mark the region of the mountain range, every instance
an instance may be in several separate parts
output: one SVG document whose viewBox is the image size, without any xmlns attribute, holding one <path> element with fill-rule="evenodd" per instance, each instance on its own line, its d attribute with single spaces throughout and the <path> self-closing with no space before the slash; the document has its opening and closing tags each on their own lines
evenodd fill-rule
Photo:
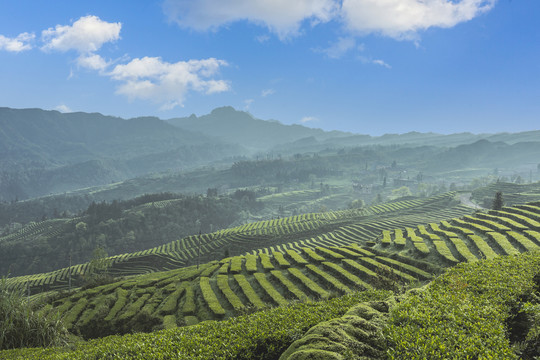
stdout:
<svg viewBox="0 0 540 360">
<path fill-rule="evenodd" d="M 481 164 L 492 167 L 512 166 L 540 161 L 540 131 L 516 133 L 483 134 L 461 133 L 447 135 L 415 132 L 374 136 L 316 129 L 300 125 L 286 125 L 274 120 L 261 120 L 246 112 L 238 111 L 231 107 L 220 107 L 206 115 L 164 120 L 154 117 L 142 117 L 126 119 L 94 113 L 63 113 L 38 109 L 22 109 L 0 108 L 0 201 L 31 198 L 53 193 L 60 193 L 77 189 L 108 184 L 160 172 L 174 173 L 206 165 L 229 165 L 239 159 L 248 159 L 252 156 L 269 153 L 282 155 L 367 146 L 397 146 L 417 149 L 409 152 L 423 161 L 424 168 L 438 171 Z M 423 146 L 438 150 L 419 149 Z M 420 156 L 421 151 L 428 152 Z"/>
</svg>

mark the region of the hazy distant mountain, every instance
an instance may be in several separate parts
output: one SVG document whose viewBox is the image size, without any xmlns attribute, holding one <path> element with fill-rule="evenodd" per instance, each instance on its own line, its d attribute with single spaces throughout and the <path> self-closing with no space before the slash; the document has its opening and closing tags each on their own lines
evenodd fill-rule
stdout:
<svg viewBox="0 0 540 360">
<path fill-rule="evenodd" d="M 435 170 L 446 170 L 457 169 L 470 167 L 497 168 L 506 167 L 516 169 L 520 167 L 535 167 L 540 161 L 540 141 L 530 142 L 522 142 L 511 144 L 499 141 L 493 142 L 486 140 L 480 140 L 471 144 L 461 145 L 447 150 L 435 156 L 428 162 L 426 162 L 426 167 Z"/>
<path fill-rule="evenodd" d="M 214 139 L 172 126 L 166 122 L 154 117 L 144 117 L 127 120 L 95 113 L 69 113 L 65 114 L 54 111 L 46 111 L 38 109 L 19 109 L 0 108 L 0 153 L 4 155 L 0 161 L 4 164 L 10 157 L 25 156 L 42 163 L 61 164 L 90 160 L 100 156 L 118 159 L 130 159 L 143 155 L 154 154 L 186 146 L 199 146 L 206 143 L 220 143 Z"/>
<path fill-rule="evenodd" d="M 284 144 L 308 137 L 313 137 L 319 140 L 347 136 L 352 134 L 338 131 L 326 132 L 320 129 L 314 129 L 299 125 L 285 125 L 275 121 L 269 121 L 257 119 L 247 112 L 238 111 L 231 107 L 221 107 L 213 110 L 210 114 L 201 116 L 192 115 L 189 117 L 168 119 L 169 123 L 186 130 L 200 132 L 207 135 L 214 136 L 228 142 L 236 143 L 249 148 L 257 150 L 266 150 L 274 147 L 280 144 Z"/>
<path fill-rule="evenodd" d="M 334 148 L 363 146 L 372 145 L 384 145 L 382 146 L 395 145 L 426 146 L 449 147 L 472 143 L 480 139 L 483 139 L 490 135 L 478 135 L 470 133 L 461 133 L 448 135 L 432 133 L 409 132 L 404 134 L 386 134 L 381 136 L 357 135 L 344 136 L 339 138 L 331 138 L 321 141 L 314 142 L 312 138 L 309 145 L 312 147 L 312 151 L 317 148 L 322 149 L 330 147 Z M 304 141 L 287 144 L 281 148 L 291 150 L 295 148 L 302 148 L 307 152 L 307 143 Z"/>
<path fill-rule="evenodd" d="M 228 107 L 214 109 L 209 115 L 172 119 L 164 121 L 154 117 L 142 117 L 127 120 L 95 113 L 62 113 L 37 109 L 20 109 L 0 108 L 0 201 L 22 199 L 121 181 L 150 173 L 182 170 L 208 164 L 229 157 L 248 155 L 254 151 L 272 151 L 283 155 L 372 145 L 405 146 L 410 150 L 399 149 L 400 157 L 405 156 L 412 162 L 417 157 L 418 165 L 426 170 L 442 171 L 464 167 L 512 167 L 540 162 L 540 131 L 516 133 L 484 134 L 458 133 L 450 135 L 414 132 L 376 136 L 354 134 L 336 131 L 327 132 L 298 125 L 285 125 L 278 122 L 256 119 L 251 114 Z"/>
<path fill-rule="evenodd" d="M 221 140 L 173 126 L 155 117 L 144 117 L 127 120 L 95 113 L 63 113 L 38 109 L 20 109 L 0 108 L 0 200 L 19 199 L 89 186 L 106 184 L 113 181 L 118 181 L 144 174 L 172 169 L 176 170 L 205 163 L 227 157 L 243 154 L 245 150 L 238 146 L 225 143 Z"/>
<path fill-rule="evenodd" d="M 535 131 L 531 131 L 515 133 L 500 133 L 491 135 L 486 138 L 490 141 L 495 142 L 499 141 L 504 142 L 508 144 L 514 144 L 520 142 L 536 142 L 540 141 L 540 129 Z"/>
</svg>

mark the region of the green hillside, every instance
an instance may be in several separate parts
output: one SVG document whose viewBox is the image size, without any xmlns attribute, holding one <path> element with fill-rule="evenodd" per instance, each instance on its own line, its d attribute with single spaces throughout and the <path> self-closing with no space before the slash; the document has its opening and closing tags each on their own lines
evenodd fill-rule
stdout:
<svg viewBox="0 0 540 360">
<path fill-rule="evenodd" d="M 269 247 L 247 254 L 206 263 L 198 269 L 194 267 L 157 273 L 83 291 L 54 302 L 51 308 L 67 314 L 67 327 L 84 328 L 86 323 L 98 323 L 117 332 L 118 325 L 108 325 L 102 320 L 90 321 L 98 314 L 110 320 L 116 319 L 116 313 L 109 316 L 106 310 L 97 311 L 98 306 L 113 309 L 120 303 L 125 314 L 121 319 L 131 319 L 146 306 L 145 312 L 164 326 L 188 324 L 204 320 L 225 318 L 239 314 L 247 308 L 261 309 L 270 306 L 281 306 L 293 301 L 302 301 L 328 298 L 333 294 L 345 294 L 357 289 L 372 289 L 385 275 L 384 271 L 394 272 L 400 282 L 406 283 L 429 280 L 444 267 L 452 266 L 460 262 L 473 262 L 483 258 L 491 259 L 501 255 L 512 255 L 540 249 L 540 207 L 533 205 L 523 205 L 515 208 L 506 208 L 502 211 L 463 217 L 426 225 L 410 226 L 391 231 L 383 230 L 374 247 L 369 247 L 360 239 L 340 228 L 341 237 L 320 237 L 321 243 L 302 241 L 280 247 Z M 140 272 L 150 269 L 141 261 L 131 266 L 138 266 Z M 253 232 L 262 234 L 273 227 L 267 226 Z M 8 284 L 14 284 L 22 279 L 13 278 Z M 105 297 L 111 298 L 106 307 L 103 303 Z M 127 276 L 129 267 L 122 267 Z M 166 312 L 160 309 L 168 303 Z M 175 315 L 174 321 L 170 318 L 165 315 Z M 107 330 L 102 328 L 98 334 Z"/>
<path fill-rule="evenodd" d="M 249 334 L 249 327 L 263 328 L 268 315 L 281 311 L 291 311 L 301 314 L 298 302 L 317 307 L 329 304 L 347 294 L 365 294 L 366 306 L 352 308 L 342 320 L 331 320 L 345 313 L 315 322 L 322 330 L 311 329 L 302 340 L 284 354 L 284 359 L 297 359 L 293 353 L 305 354 L 318 351 L 357 356 L 370 347 L 380 356 L 388 350 L 399 358 L 425 358 L 430 351 L 441 354 L 441 346 L 455 346 L 454 352 L 475 357 L 481 354 L 491 354 L 497 358 L 512 358 L 514 353 L 506 336 L 498 327 L 513 311 L 512 303 L 532 288 L 531 280 L 538 272 L 538 250 L 540 246 L 540 203 L 530 203 L 495 211 L 481 212 L 426 224 L 388 227 L 372 241 L 351 241 L 349 245 L 300 246 L 296 248 L 266 249 L 250 254 L 230 257 L 196 266 L 132 277 L 113 283 L 72 293 L 59 293 L 45 301 L 39 311 L 43 314 L 59 313 L 70 330 L 87 338 L 133 331 L 149 331 L 163 328 L 171 330 L 144 335 L 132 335 L 126 338 L 113 337 L 79 345 L 77 352 L 29 350 L 5 353 L 24 356 L 34 354 L 62 358 L 92 352 L 98 357 L 107 354 L 132 358 L 149 355 L 144 344 L 163 340 L 164 346 L 157 354 L 175 351 L 196 359 L 194 351 L 200 351 L 200 359 L 211 358 L 209 350 L 220 351 L 222 345 L 194 347 L 183 342 L 172 345 L 170 335 L 218 329 L 223 336 L 242 319 L 257 319 L 243 331 Z M 470 263 L 438 278 L 424 290 L 411 293 L 397 303 L 370 290 L 391 286 L 396 290 L 409 284 L 422 285 L 437 276 L 443 269 L 460 263 Z M 436 317 L 430 318 L 415 307 L 426 306 L 425 314 L 445 306 L 444 313 L 456 311 L 463 326 L 449 322 L 442 328 Z M 284 336 L 269 343 L 269 334 L 259 335 L 262 346 L 278 349 L 280 354 L 296 339 Z M 262 234 L 268 229 L 283 229 L 282 220 L 256 225 L 246 225 L 245 231 Z M 358 332 L 350 333 L 357 345 L 343 339 L 343 331 L 348 331 L 351 321 L 372 335 L 361 336 Z M 403 211 L 407 209 L 407 202 L 379 206 L 378 211 Z M 120 350 L 115 344 L 119 341 L 125 343 L 139 342 L 140 351 Z M 465 310 L 455 296 L 477 297 L 468 299 L 466 303 L 476 305 Z M 239 336 L 245 343 L 242 349 L 252 349 L 258 343 Z M 209 323 L 181 328 L 207 320 L 222 320 L 217 328 Z M 421 320 L 428 328 L 424 331 L 413 324 Z M 519 261 L 517 256 L 527 252 L 534 254 Z M 222 358 L 237 358 L 235 349 Z M 482 331 L 489 336 L 495 336 L 489 346 Z M 306 221 L 316 222 L 315 215 L 305 215 Z M 422 351 L 413 355 L 411 349 L 419 345 Z M 470 340 L 463 342 L 460 334 L 469 334 Z M 263 310 L 246 318 L 239 315 Z M 489 313 L 489 320 L 474 320 Z M 486 325 L 480 329 L 478 321 L 486 321 Z M 458 331 L 453 335 L 445 335 L 448 331 Z M 297 218 L 295 224 L 303 223 Z"/>
<path fill-rule="evenodd" d="M 295 359 L 311 352 L 332 351 L 346 358 L 360 349 L 380 355 L 388 351 L 385 338 L 400 333 L 402 324 L 395 319 L 394 311 L 401 309 L 389 294 L 399 295 L 405 288 L 425 286 L 459 263 L 481 263 L 540 250 L 540 202 L 531 202 L 495 210 L 477 211 L 460 203 L 469 194 L 450 192 L 427 198 L 412 198 L 355 209 L 305 214 L 253 222 L 212 232 L 188 236 L 148 249 L 98 259 L 101 267 L 92 261 L 49 272 L 9 278 L 4 282 L 7 288 L 27 293 L 37 312 L 44 317 L 59 316 L 69 332 L 87 340 L 107 336 L 141 332 L 151 332 L 155 336 L 179 329 L 207 329 L 213 323 L 228 327 L 238 319 L 250 319 L 252 328 L 276 311 L 291 311 L 297 316 L 306 310 L 302 306 L 324 307 L 342 299 L 358 299 L 328 316 L 312 318 L 292 337 L 280 335 L 275 345 L 269 345 L 265 334 L 259 334 L 263 343 L 285 359 Z M 123 213 L 112 204 L 96 204 L 86 213 L 88 224 L 104 222 L 90 216 L 115 212 L 133 220 L 135 213 L 155 212 L 161 215 L 183 201 L 215 201 L 219 198 L 182 197 L 148 202 L 141 198 Z M 46 238 L 62 232 L 68 223 L 79 224 L 83 218 L 50 220 L 32 224 L 2 239 L 4 243 L 30 241 L 25 239 Z M 520 185 L 499 183 L 477 191 L 482 196 L 501 189 L 511 196 L 535 191 L 539 184 Z M 281 197 L 301 201 L 312 196 L 312 191 L 305 190 L 263 196 L 261 202 L 279 202 Z M 105 340 L 94 348 L 100 355 L 113 351 L 115 346 Z M 356 340 L 342 344 L 342 331 L 349 331 Z M 95 275 L 108 278 L 102 286 L 91 283 Z M 188 354 L 195 350 L 187 344 L 179 351 Z M 370 335 L 357 338 L 359 329 Z M 285 351 L 296 339 L 300 342 Z M 402 352 L 396 344 L 392 351 Z M 250 350 L 253 343 L 243 344 Z"/>
</svg>

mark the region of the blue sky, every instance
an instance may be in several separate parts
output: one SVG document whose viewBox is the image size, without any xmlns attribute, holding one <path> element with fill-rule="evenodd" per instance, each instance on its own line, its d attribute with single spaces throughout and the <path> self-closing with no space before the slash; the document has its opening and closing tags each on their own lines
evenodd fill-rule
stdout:
<svg viewBox="0 0 540 360">
<path fill-rule="evenodd" d="M 476 133 L 540 129 L 540 0 L 246 0 L 76 1 L 3 0 L 0 4 L 0 106 L 19 108 L 35 107 L 65 111 L 97 112 L 126 118 L 151 115 L 164 119 L 209 113 L 213 108 L 229 105 L 263 119 L 275 119 L 285 123 L 375 135 L 413 131 L 449 133 L 467 131 Z"/>
</svg>

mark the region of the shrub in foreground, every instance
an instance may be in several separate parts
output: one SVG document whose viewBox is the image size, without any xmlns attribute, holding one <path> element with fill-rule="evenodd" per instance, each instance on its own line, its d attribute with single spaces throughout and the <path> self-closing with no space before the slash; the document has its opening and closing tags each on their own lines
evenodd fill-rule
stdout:
<svg viewBox="0 0 540 360">
<path fill-rule="evenodd" d="M 34 312 L 27 301 L 20 293 L 8 290 L 6 285 L 5 278 L 0 281 L 0 350 L 24 347 L 33 347 L 58 345 L 64 342 L 67 336 L 67 332 L 58 317 L 48 317 L 38 312 Z"/>
</svg>

